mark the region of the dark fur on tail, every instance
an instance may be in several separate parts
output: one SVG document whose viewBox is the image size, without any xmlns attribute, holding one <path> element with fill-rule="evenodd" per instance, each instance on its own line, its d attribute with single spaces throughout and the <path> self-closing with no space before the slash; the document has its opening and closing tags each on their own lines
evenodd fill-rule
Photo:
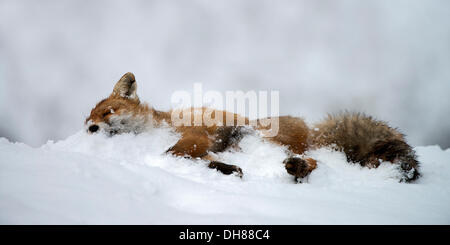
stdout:
<svg viewBox="0 0 450 245">
<path fill-rule="evenodd" d="M 215 140 L 213 144 L 210 148 L 209 151 L 216 153 L 225 151 L 226 150 L 234 145 L 236 145 L 243 137 L 246 133 L 242 126 L 224 126 L 217 129 L 216 134 Z"/>
<path fill-rule="evenodd" d="M 336 115 L 330 115 L 325 120 L 313 126 L 312 135 L 313 144 L 317 146 L 330 146 L 345 153 L 349 161 L 359 163 L 363 166 L 374 167 L 378 167 L 381 161 L 387 161 L 398 164 L 403 176 L 401 181 L 409 182 L 417 179 L 420 175 L 418 171 L 419 163 L 416 159 L 415 153 L 411 146 L 407 144 L 404 135 L 399 132 L 395 129 L 390 127 L 384 122 L 376 120 L 369 116 L 359 113 L 344 112 Z"/>
</svg>

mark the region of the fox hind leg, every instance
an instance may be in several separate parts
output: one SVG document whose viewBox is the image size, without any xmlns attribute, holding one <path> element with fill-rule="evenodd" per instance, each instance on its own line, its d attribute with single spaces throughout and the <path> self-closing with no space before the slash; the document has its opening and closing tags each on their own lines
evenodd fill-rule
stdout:
<svg viewBox="0 0 450 245">
<path fill-rule="evenodd" d="M 303 179 L 307 177 L 313 170 L 317 168 L 317 161 L 311 158 L 309 158 L 303 159 L 299 157 L 287 157 L 283 162 L 288 173 L 294 176 L 297 183 L 300 178 L 300 183 L 301 183 Z"/>
</svg>

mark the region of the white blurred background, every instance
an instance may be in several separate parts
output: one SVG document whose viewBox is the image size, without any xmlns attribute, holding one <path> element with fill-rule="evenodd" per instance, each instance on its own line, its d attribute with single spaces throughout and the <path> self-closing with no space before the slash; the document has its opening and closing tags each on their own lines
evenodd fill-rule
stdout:
<svg viewBox="0 0 450 245">
<path fill-rule="evenodd" d="M 137 76 L 139 97 L 159 109 L 170 109 L 170 95 L 176 90 L 192 90 L 193 82 L 202 82 L 204 90 L 280 90 L 280 113 L 304 117 L 309 123 L 320 119 L 328 113 L 346 109 L 363 111 L 400 128 L 412 145 L 440 144 L 444 148 L 450 147 L 450 98 L 450 0 L 312 0 L 308 1 L 252 0 L 180 0 L 102 1 L 64 0 L 44 1 L 0 0 L 0 136 L 38 146 L 50 139 L 57 140 L 71 135 L 82 128 L 84 120 L 96 102 L 109 95 L 114 84 L 124 72 L 132 71 Z"/>
</svg>

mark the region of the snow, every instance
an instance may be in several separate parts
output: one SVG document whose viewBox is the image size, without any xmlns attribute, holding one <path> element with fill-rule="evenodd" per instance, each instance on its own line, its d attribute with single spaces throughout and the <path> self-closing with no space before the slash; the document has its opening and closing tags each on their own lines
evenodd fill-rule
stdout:
<svg viewBox="0 0 450 245">
<path fill-rule="evenodd" d="M 293 178 L 287 174 L 281 163 L 286 156 L 284 148 L 264 141 L 253 135 L 246 136 L 236 149 L 218 155 L 224 162 L 238 165 L 244 170 L 244 177 L 226 176 L 207 167 L 207 162 L 171 156 L 163 153 L 180 137 L 166 128 L 161 128 L 137 135 L 125 134 L 108 137 L 102 134 L 89 135 L 83 130 L 64 140 L 57 142 L 50 142 L 38 148 L 33 148 L 21 143 L 12 143 L 4 138 L 0 138 L 0 224 L 450 224 L 450 149 L 442 150 L 437 146 L 415 147 L 422 165 L 422 178 L 412 184 L 398 183 L 398 172 L 395 165 L 384 163 L 377 169 L 364 168 L 346 161 L 344 154 L 323 148 L 307 153 L 318 160 L 318 167 L 309 177 L 306 183 L 295 184 Z"/>
</svg>

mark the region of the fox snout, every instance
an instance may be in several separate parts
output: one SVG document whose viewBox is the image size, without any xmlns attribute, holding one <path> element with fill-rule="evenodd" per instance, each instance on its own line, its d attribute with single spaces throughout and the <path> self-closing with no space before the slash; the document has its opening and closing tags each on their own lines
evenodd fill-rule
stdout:
<svg viewBox="0 0 450 245">
<path fill-rule="evenodd" d="M 99 130 L 99 126 L 94 124 L 94 125 L 89 126 L 88 130 L 90 133 L 94 133 L 98 131 Z"/>
</svg>

